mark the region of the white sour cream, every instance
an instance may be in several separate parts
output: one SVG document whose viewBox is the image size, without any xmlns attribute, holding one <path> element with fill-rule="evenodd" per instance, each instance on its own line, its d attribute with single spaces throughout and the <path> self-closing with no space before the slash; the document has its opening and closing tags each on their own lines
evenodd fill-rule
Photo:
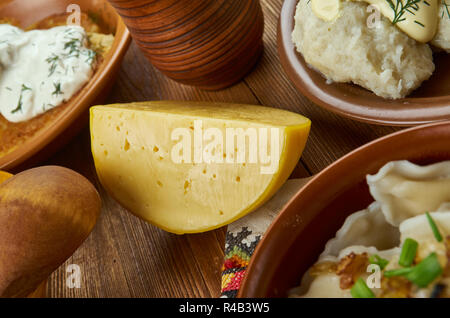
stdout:
<svg viewBox="0 0 450 318">
<path fill-rule="evenodd" d="M 95 61 L 95 52 L 87 48 L 87 36 L 85 30 L 78 26 L 61 26 L 46 30 L 35 30 L 26 32 L 16 27 L 6 24 L 0 24 L 0 112 L 9 122 L 19 122 L 26 121 L 66 102 L 86 84 L 93 75 L 93 68 Z"/>
</svg>

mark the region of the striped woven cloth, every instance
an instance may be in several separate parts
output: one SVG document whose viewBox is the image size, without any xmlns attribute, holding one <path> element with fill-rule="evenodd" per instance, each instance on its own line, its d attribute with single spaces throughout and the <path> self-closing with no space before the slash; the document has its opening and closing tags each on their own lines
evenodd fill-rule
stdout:
<svg viewBox="0 0 450 318">
<path fill-rule="evenodd" d="M 308 179 L 292 179 L 287 181 L 274 197 L 261 207 L 245 217 L 229 225 L 226 236 L 225 247 L 225 258 L 222 270 L 222 274 L 221 297 L 228 298 L 232 298 L 236 297 L 244 277 L 251 258 L 257 245 L 272 222 L 284 206 Z"/>
</svg>

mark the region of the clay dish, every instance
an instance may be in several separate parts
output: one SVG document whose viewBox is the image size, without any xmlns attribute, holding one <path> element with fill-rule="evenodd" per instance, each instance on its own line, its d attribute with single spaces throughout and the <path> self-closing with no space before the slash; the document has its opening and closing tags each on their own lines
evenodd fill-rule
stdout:
<svg viewBox="0 0 450 318">
<path fill-rule="evenodd" d="M 450 54 L 434 54 L 436 69 L 431 78 L 409 96 L 403 99 L 391 100 L 385 99 L 357 85 L 339 83 L 327 84 L 325 78 L 307 65 L 301 54 L 297 52 L 291 39 L 291 34 L 294 28 L 294 18 L 297 0 L 285 0 L 280 16 L 278 31 L 278 49 L 281 62 L 289 78 L 298 90 L 316 104 L 340 115 L 364 122 L 383 125 L 402 126 L 410 126 L 450 119 L 450 60 Z"/>
</svg>

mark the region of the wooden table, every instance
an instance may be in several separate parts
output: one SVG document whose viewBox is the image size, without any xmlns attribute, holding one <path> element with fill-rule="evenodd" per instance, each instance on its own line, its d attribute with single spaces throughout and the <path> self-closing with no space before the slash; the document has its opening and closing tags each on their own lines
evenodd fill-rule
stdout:
<svg viewBox="0 0 450 318">
<path fill-rule="evenodd" d="M 48 296 L 53 297 L 217 297 L 220 293 L 222 261 L 226 228 L 220 229 L 202 234 L 179 236 L 167 233 L 132 216 L 106 194 L 96 178 L 93 162 L 90 152 L 89 132 L 87 127 L 84 132 L 46 163 L 62 165 L 73 169 L 88 177 L 99 188 L 103 201 L 102 215 L 92 234 L 73 256 L 51 276 L 48 286 Z M 305 151 L 293 175 L 303 177 L 315 174 L 346 153 L 368 142 L 399 129 L 368 125 L 339 117 L 320 108 L 301 95 L 290 83 L 279 62 L 276 45 L 277 23 L 283 0 L 261 0 L 265 18 L 265 53 L 255 69 L 240 83 L 225 90 L 214 92 L 209 92 L 178 84 L 167 78 L 149 64 L 133 42 L 122 65 L 118 79 L 107 102 L 111 103 L 152 100 L 188 100 L 217 101 L 256 104 L 287 109 L 301 114 L 313 120 L 312 131 Z M 79 264 L 82 273 L 81 289 L 71 289 L 66 287 L 66 268 L 67 264 Z"/>
</svg>

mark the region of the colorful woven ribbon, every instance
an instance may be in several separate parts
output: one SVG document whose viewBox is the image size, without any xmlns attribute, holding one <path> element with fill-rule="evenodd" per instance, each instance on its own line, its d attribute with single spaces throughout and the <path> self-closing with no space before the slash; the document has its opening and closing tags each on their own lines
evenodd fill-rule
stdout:
<svg viewBox="0 0 450 318">
<path fill-rule="evenodd" d="M 225 248 L 225 258 L 222 270 L 222 282 L 221 291 L 222 297 L 231 298 L 236 297 L 244 277 L 251 258 L 255 250 L 257 245 L 272 222 L 284 206 L 292 197 L 309 179 L 292 179 L 287 181 L 274 197 L 261 207 L 245 217 L 229 225 L 226 237 Z"/>
</svg>

